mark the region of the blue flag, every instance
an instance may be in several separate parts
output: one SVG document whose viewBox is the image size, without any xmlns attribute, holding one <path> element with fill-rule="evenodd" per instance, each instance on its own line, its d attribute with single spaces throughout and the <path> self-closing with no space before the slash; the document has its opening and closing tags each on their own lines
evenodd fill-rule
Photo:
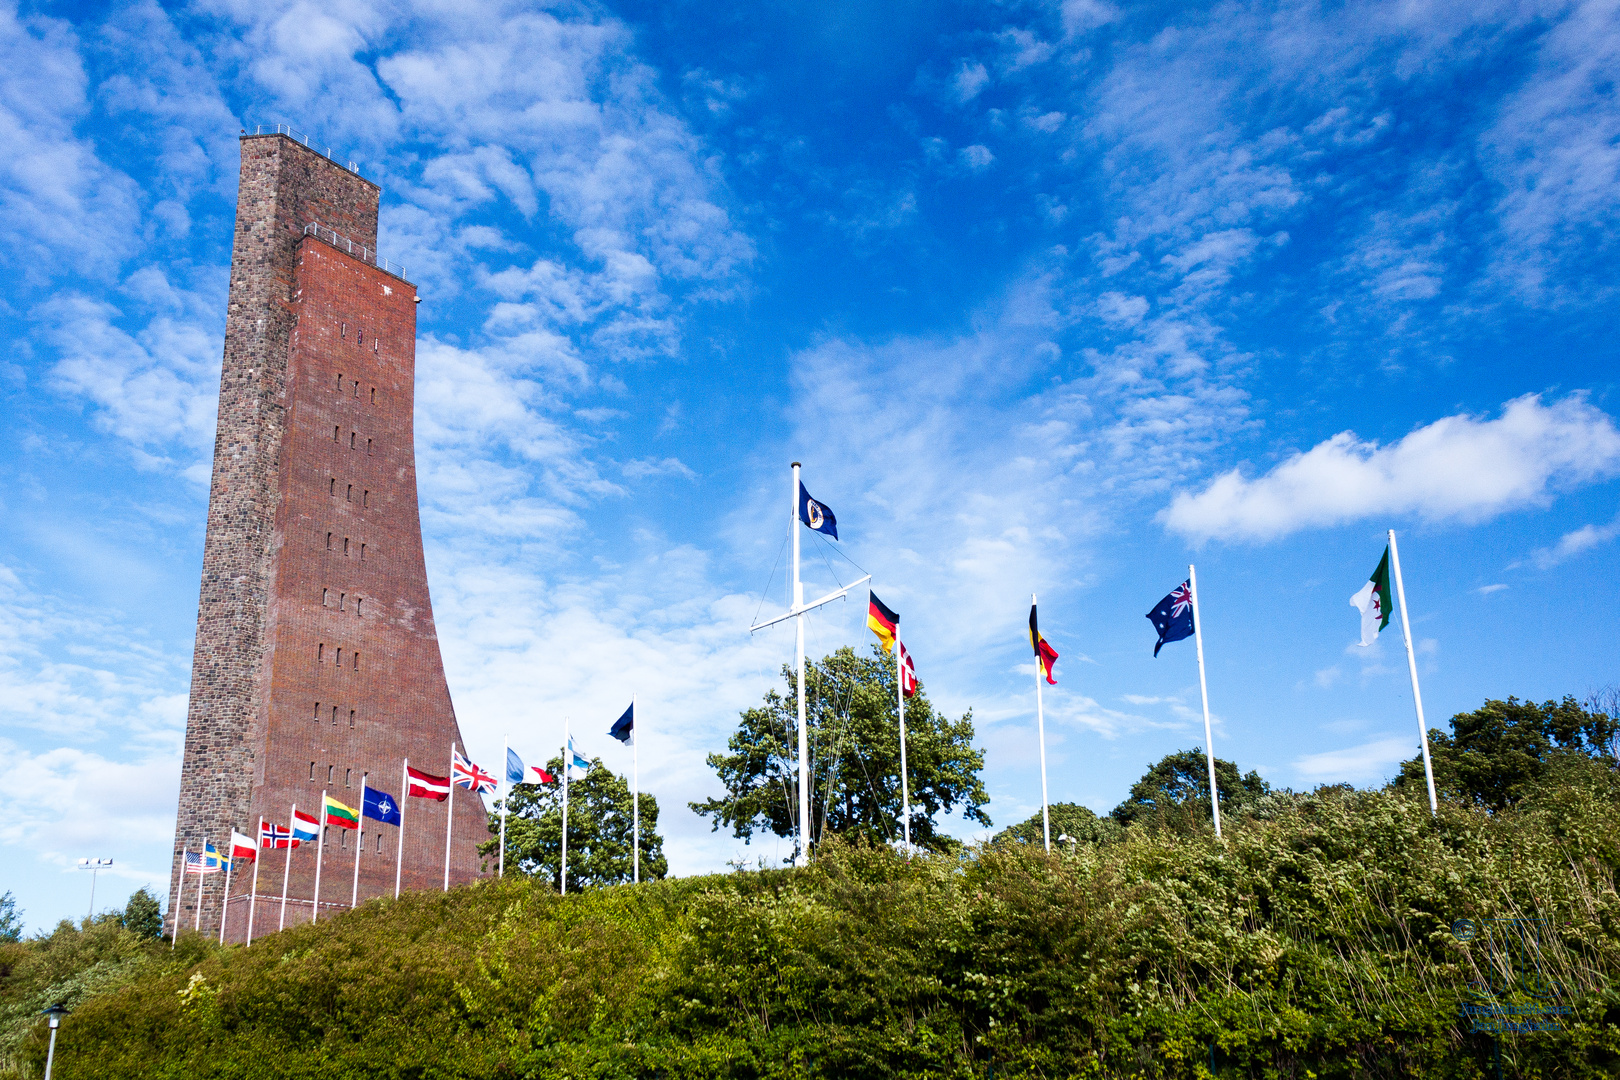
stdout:
<svg viewBox="0 0 1620 1080">
<path fill-rule="evenodd" d="M 836 518 L 831 509 L 811 498 L 801 481 L 799 489 L 799 515 L 802 522 L 812 529 L 838 539 Z"/>
<path fill-rule="evenodd" d="M 398 802 L 387 792 L 372 788 L 368 785 L 363 789 L 362 812 L 364 817 L 384 823 L 397 826 L 401 824 L 401 816 Z"/>
<path fill-rule="evenodd" d="M 609 734 L 627 745 L 632 744 L 634 739 L 634 701 L 610 728 Z"/>
<path fill-rule="evenodd" d="M 1185 581 L 1160 601 L 1146 617 L 1152 622 L 1160 635 L 1154 650 L 1155 658 L 1164 644 L 1181 640 L 1193 635 L 1195 631 L 1190 581 Z"/>
</svg>

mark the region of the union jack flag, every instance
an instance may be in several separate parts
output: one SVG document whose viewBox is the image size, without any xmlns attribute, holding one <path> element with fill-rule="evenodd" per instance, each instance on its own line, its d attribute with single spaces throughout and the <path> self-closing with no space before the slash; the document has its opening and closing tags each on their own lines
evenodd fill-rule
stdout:
<svg viewBox="0 0 1620 1080">
<path fill-rule="evenodd" d="M 1169 596 L 1171 603 L 1171 614 L 1174 619 L 1183 615 L 1192 605 L 1192 595 L 1188 581 L 1184 582 L 1173 590 Z"/>
<path fill-rule="evenodd" d="M 290 828 L 269 822 L 261 822 L 259 836 L 259 845 L 263 848 L 289 848 L 299 846 L 300 841 L 292 838 Z"/>
<path fill-rule="evenodd" d="M 491 793 L 497 789 L 497 781 L 495 777 L 468 760 L 458 751 L 453 751 L 452 764 L 452 782 L 458 786 L 481 793 Z"/>
</svg>

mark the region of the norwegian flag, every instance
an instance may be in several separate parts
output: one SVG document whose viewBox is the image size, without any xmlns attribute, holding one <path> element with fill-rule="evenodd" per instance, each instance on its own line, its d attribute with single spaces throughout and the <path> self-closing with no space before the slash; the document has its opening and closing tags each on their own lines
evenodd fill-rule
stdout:
<svg viewBox="0 0 1620 1080">
<path fill-rule="evenodd" d="M 288 827 L 280 826 L 268 821 L 261 821 L 259 832 L 259 847 L 264 848 L 289 848 L 299 846 L 300 841 L 294 840 Z"/>
<path fill-rule="evenodd" d="M 481 793 L 490 793 L 495 791 L 498 785 L 496 778 L 465 758 L 459 751 L 453 751 L 452 764 L 452 782 L 458 786 Z"/>
</svg>

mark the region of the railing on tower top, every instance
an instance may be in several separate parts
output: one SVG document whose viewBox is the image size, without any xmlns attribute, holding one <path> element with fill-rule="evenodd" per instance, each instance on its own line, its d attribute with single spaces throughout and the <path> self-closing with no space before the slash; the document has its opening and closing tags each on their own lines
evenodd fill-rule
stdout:
<svg viewBox="0 0 1620 1080">
<path fill-rule="evenodd" d="M 315 237 L 365 262 L 371 263 L 381 270 L 405 281 L 405 271 L 403 266 L 388 260 L 366 246 L 357 244 L 330 229 L 320 225 L 316 222 L 309 222 L 304 229 L 304 234 Z"/>
<path fill-rule="evenodd" d="M 333 156 L 331 147 L 321 148 L 311 143 L 308 135 L 294 129 L 289 125 L 279 123 L 271 126 L 274 130 L 267 132 L 264 125 L 256 125 L 254 135 L 273 134 L 280 134 L 288 136 L 345 168 L 356 175 L 360 175 L 359 165 L 352 160 L 343 161 Z"/>
</svg>

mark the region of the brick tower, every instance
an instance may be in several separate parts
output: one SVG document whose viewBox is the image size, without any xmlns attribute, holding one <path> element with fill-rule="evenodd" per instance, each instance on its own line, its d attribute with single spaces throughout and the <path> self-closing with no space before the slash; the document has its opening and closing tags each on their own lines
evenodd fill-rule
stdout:
<svg viewBox="0 0 1620 1080">
<path fill-rule="evenodd" d="M 180 875 L 181 848 L 197 852 L 205 839 L 225 849 L 232 828 L 254 836 L 260 817 L 285 825 L 292 805 L 317 816 L 323 790 L 358 810 L 363 777 L 400 800 L 402 761 L 441 776 L 460 737 L 437 645 L 420 530 L 413 443 L 415 288 L 375 255 L 380 188 L 295 140 L 280 134 L 243 136 L 218 419 L 170 894 L 183 929 L 199 925 L 219 933 L 225 875 Z M 321 879 L 320 916 L 349 907 L 359 843 L 359 897 L 393 895 L 399 829 L 365 819 L 363 833 L 328 828 Z M 253 934 L 273 933 L 280 923 L 283 874 L 288 874 L 286 925 L 311 919 L 317 850 L 314 844 L 292 851 L 261 851 Z M 401 863 L 404 888 L 442 887 L 449 808 L 430 799 L 408 799 Z M 481 873 L 476 845 L 489 837 L 482 798 L 457 789 L 450 841 L 450 881 L 465 883 Z M 232 879 L 225 933 L 235 941 L 247 934 L 252 865 L 242 863 Z"/>
</svg>

